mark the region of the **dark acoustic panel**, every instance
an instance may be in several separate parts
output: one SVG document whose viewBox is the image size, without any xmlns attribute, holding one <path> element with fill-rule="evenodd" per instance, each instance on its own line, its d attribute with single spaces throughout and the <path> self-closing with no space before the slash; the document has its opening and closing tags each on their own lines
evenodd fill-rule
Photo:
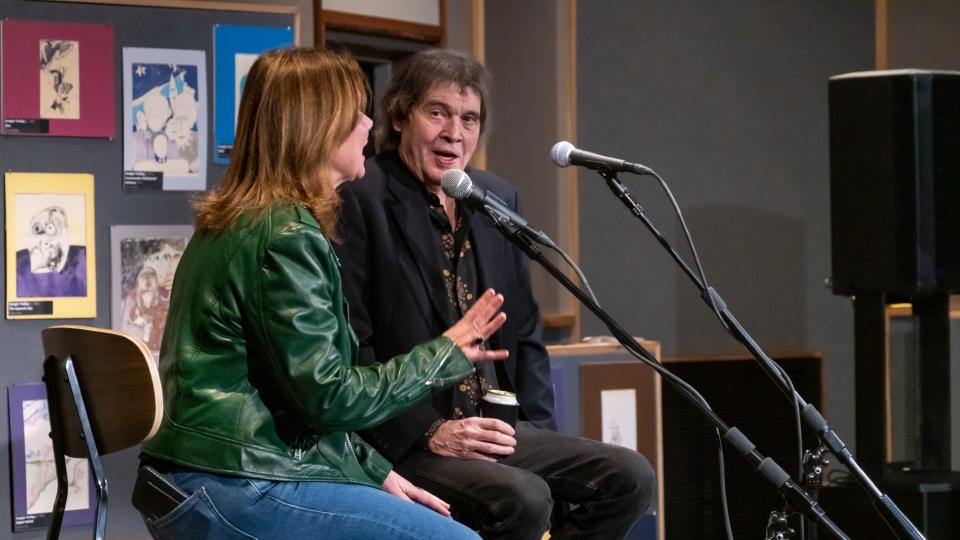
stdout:
<svg viewBox="0 0 960 540">
<path fill-rule="evenodd" d="M 663 385 L 663 441 L 666 529 L 668 539 L 682 540 L 694 538 L 705 540 L 726 538 L 723 522 L 718 469 L 717 439 L 709 423 L 668 385 Z M 793 410 L 783 393 L 774 385 L 753 359 L 736 357 L 668 360 L 667 367 L 698 390 L 727 424 L 737 427 L 755 443 L 759 452 L 774 459 L 795 479 L 797 468 L 797 444 Z M 740 455 L 725 445 L 727 494 L 734 536 L 738 538 L 763 538 L 768 515 L 778 504 L 778 494 Z M 821 358 L 815 355 L 782 357 L 775 359 L 789 374 L 797 390 L 805 399 L 819 408 L 821 401 Z M 805 448 L 816 447 L 816 439 L 813 433 L 804 429 Z"/>
<path fill-rule="evenodd" d="M 901 70 L 845 74 L 833 77 L 829 83 L 832 276 L 834 293 L 877 292 L 908 296 L 960 290 L 960 253 L 955 244 L 960 228 L 960 150 L 960 72 Z"/>
</svg>

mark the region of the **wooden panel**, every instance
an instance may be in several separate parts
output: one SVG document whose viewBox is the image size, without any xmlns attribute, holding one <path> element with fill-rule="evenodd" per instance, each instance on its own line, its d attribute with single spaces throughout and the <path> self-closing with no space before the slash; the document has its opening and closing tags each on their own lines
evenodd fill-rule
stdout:
<svg viewBox="0 0 960 540">
<path fill-rule="evenodd" d="M 443 26 L 432 26 L 405 21 L 360 15 L 329 10 L 323 10 L 322 17 L 325 29 L 333 29 L 368 34 L 384 35 L 399 38 L 438 44 L 443 40 Z"/>
<path fill-rule="evenodd" d="M 616 379 L 630 379 L 632 388 L 636 388 L 638 428 L 637 433 L 638 449 L 645 455 L 653 467 L 657 477 L 657 506 L 656 526 L 660 540 L 665 538 L 663 432 L 660 377 L 650 368 L 625 351 L 619 343 L 599 340 L 594 342 L 547 346 L 551 359 L 552 376 L 557 394 L 557 416 L 561 432 L 602 440 L 599 423 L 600 391 L 605 388 L 614 388 Z M 660 342 L 638 339 L 641 345 L 659 361 L 661 348 Z"/>
<path fill-rule="evenodd" d="M 431 26 L 440 26 L 443 0 L 391 0 L 387 2 L 380 0 L 324 0 L 324 7 L 329 10 L 358 15 L 410 22 Z"/>
</svg>

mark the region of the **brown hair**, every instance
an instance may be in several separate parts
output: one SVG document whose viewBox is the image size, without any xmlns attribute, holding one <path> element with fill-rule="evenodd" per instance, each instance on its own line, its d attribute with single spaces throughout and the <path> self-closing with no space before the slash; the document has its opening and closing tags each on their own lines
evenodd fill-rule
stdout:
<svg viewBox="0 0 960 540">
<path fill-rule="evenodd" d="M 376 133 L 377 152 L 392 152 L 398 148 L 401 134 L 394 130 L 393 124 L 407 122 L 414 107 L 420 104 L 425 94 L 438 85 L 453 83 L 462 88 L 471 88 L 478 94 L 481 103 L 480 120 L 480 133 L 481 141 L 486 131 L 489 106 L 489 97 L 491 78 L 485 67 L 468 55 L 454 51 L 442 49 L 432 49 L 416 53 L 405 61 L 391 81 L 381 101 L 379 124 Z"/>
<path fill-rule="evenodd" d="M 330 180 L 320 177 L 331 153 L 348 138 L 366 105 L 368 88 L 365 78 L 356 61 L 348 55 L 309 48 L 289 48 L 266 52 L 251 66 L 241 99 L 231 160 L 222 185 L 195 202 L 197 230 L 222 230 L 245 211 L 254 210 L 255 219 L 270 205 L 279 202 L 293 202 L 305 205 L 317 219 L 324 234 L 331 239 L 336 239 L 336 215 L 340 200 Z"/>
</svg>

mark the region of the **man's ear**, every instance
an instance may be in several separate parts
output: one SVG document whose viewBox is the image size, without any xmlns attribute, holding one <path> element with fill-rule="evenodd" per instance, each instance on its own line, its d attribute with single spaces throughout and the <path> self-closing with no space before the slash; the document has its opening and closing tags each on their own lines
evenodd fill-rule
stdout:
<svg viewBox="0 0 960 540">
<path fill-rule="evenodd" d="M 392 124 L 392 126 L 393 130 L 399 133 L 402 133 L 403 129 L 404 122 L 403 122 L 399 120 L 394 120 Z"/>
</svg>

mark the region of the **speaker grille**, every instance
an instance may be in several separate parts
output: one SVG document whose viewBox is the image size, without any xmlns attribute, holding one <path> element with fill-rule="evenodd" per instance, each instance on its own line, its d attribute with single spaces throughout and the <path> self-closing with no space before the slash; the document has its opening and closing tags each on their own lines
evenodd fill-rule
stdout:
<svg viewBox="0 0 960 540">
<path fill-rule="evenodd" d="M 725 539 L 720 494 L 715 436 L 710 424 L 668 385 L 663 385 L 664 465 L 666 532 L 669 539 Z M 670 369 L 698 389 L 724 421 L 741 429 L 757 446 L 759 452 L 774 459 L 794 478 L 797 467 L 797 447 L 792 408 L 786 398 L 750 358 L 677 359 L 668 363 Z M 725 445 L 727 491 L 734 536 L 740 538 L 763 538 L 768 515 L 779 499 L 775 490 L 737 453 Z M 817 356 L 789 356 L 775 360 L 787 371 L 799 393 L 818 408 L 821 401 L 821 359 Z M 807 448 L 816 446 L 815 434 L 804 429 L 804 443 Z"/>
</svg>

